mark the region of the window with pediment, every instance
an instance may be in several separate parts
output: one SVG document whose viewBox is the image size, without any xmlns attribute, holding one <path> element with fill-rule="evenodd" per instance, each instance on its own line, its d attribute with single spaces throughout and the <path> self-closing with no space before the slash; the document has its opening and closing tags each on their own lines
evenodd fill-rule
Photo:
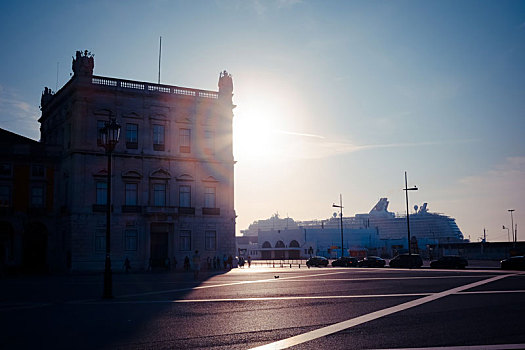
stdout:
<svg viewBox="0 0 525 350">
<path fill-rule="evenodd" d="M 132 123 L 127 123 L 126 126 L 126 148 L 131 149 L 137 149 L 138 147 L 138 124 Z"/>
<path fill-rule="evenodd" d="M 169 172 L 163 169 L 158 170 L 153 172 L 150 176 L 150 205 L 158 207 L 164 207 L 168 205 L 169 199 L 168 186 L 171 176 Z"/>
<path fill-rule="evenodd" d="M 96 204 L 99 205 L 106 205 L 107 203 L 107 182 L 105 181 L 97 181 L 96 184 Z"/>
<path fill-rule="evenodd" d="M 165 125 L 155 124 L 153 126 L 153 146 L 154 150 L 161 151 L 165 149 Z"/>
<path fill-rule="evenodd" d="M 191 130 L 187 128 L 181 128 L 179 131 L 180 148 L 180 152 L 183 153 L 190 153 L 191 151 Z"/>
<path fill-rule="evenodd" d="M 191 186 L 189 185 L 180 185 L 179 188 L 179 207 L 187 208 L 191 207 Z"/>
</svg>

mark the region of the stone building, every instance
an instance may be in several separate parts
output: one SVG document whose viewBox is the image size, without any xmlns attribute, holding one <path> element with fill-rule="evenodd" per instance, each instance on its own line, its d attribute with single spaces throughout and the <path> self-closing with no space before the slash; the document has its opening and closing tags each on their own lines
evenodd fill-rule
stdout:
<svg viewBox="0 0 525 350">
<path fill-rule="evenodd" d="M 115 119 L 121 126 L 120 140 L 113 153 L 112 174 L 111 254 L 114 269 L 119 269 L 126 257 L 131 261 L 132 268 L 163 266 L 175 258 L 181 266 L 185 256 L 190 256 L 198 249 L 204 262 L 207 257 L 235 255 L 234 164 L 232 148 L 233 86 L 231 75 L 225 71 L 220 74 L 218 92 L 105 77 L 93 75 L 94 57 L 88 52 L 78 51 L 73 59 L 73 77 L 56 93 L 45 87 L 41 102 L 41 142 L 45 144 L 58 144 L 61 150 L 57 180 L 57 200 L 61 214 L 58 230 L 64 233 L 72 270 L 99 270 L 104 268 L 106 223 L 107 157 L 102 145 L 99 131 L 109 119 Z"/>
<path fill-rule="evenodd" d="M 45 272 L 49 270 L 59 270 L 65 267 L 66 259 L 62 237 L 57 234 L 56 228 L 57 216 L 55 204 L 56 166 L 58 151 L 55 147 L 45 145 L 33 140 L 0 128 L 0 276 L 5 272 Z"/>
</svg>

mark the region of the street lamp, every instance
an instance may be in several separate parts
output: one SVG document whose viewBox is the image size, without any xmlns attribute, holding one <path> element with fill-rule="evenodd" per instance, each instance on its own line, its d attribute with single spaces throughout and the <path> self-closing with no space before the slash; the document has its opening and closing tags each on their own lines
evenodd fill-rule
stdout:
<svg viewBox="0 0 525 350">
<path fill-rule="evenodd" d="M 408 195 L 408 191 L 414 190 L 418 190 L 419 189 L 415 186 L 410 188 L 408 188 L 407 183 L 407 173 L 405 170 L 405 187 L 403 190 L 405 191 L 406 197 L 406 204 L 407 218 L 407 222 L 408 242 L 408 251 L 410 256 L 411 254 L 411 240 L 410 233 L 409 216 L 409 212 Z"/>
<path fill-rule="evenodd" d="M 107 189 L 106 212 L 106 255 L 105 260 L 104 283 L 103 298 L 108 299 L 113 297 L 112 292 L 112 273 L 111 269 L 110 246 L 111 241 L 110 236 L 111 208 L 111 178 L 112 168 L 111 164 L 112 157 L 112 153 L 119 140 L 120 130 L 121 126 L 116 122 L 115 118 L 110 118 L 110 120 L 105 123 L 103 128 L 99 132 L 101 143 L 105 150 L 108 157 L 107 164 Z"/>
<path fill-rule="evenodd" d="M 513 211 L 516 211 L 513 209 L 509 209 L 508 212 L 510 212 L 511 218 L 511 226 L 512 234 L 514 245 L 515 246 L 517 240 L 517 236 L 516 238 L 515 233 L 513 221 Z"/>
<path fill-rule="evenodd" d="M 343 213 L 342 196 L 340 193 L 340 205 L 333 204 L 332 207 L 339 208 L 340 208 L 340 218 L 341 236 L 341 257 L 345 256 L 344 255 L 343 246 Z"/>
<path fill-rule="evenodd" d="M 504 224 L 502 228 L 503 228 L 504 231 L 506 228 L 508 235 L 508 240 L 510 244 L 510 232 L 508 227 L 504 227 L 506 226 Z"/>
</svg>

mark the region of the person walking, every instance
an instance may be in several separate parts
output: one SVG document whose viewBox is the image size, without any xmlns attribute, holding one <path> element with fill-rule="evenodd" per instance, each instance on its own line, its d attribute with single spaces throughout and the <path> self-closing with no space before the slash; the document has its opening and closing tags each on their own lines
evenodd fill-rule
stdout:
<svg viewBox="0 0 525 350">
<path fill-rule="evenodd" d="M 130 260 L 126 256 L 124 264 L 125 272 L 128 273 L 131 268 Z"/>
<path fill-rule="evenodd" d="M 176 258 L 174 255 L 173 260 L 173 270 L 176 271 L 177 266 L 177 262 L 178 263 Z"/>
<path fill-rule="evenodd" d="M 230 255 L 229 254 L 227 261 L 227 265 L 229 270 L 231 270 L 233 267 L 233 257 Z"/>
<path fill-rule="evenodd" d="M 201 258 L 198 250 L 195 250 L 195 254 L 194 254 L 192 259 L 193 261 L 194 279 L 196 280 L 198 279 L 201 266 Z"/>
<path fill-rule="evenodd" d="M 183 266 L 185 271 L 189 271 L 190 267 L 189 257 L 187 255 L 184 260 L 184 266 Z"/>
</svg>

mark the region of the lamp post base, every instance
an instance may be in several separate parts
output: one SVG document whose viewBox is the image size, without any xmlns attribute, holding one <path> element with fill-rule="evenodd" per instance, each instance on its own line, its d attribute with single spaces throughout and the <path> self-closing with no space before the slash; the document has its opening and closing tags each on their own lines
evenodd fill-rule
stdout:
<svg viewBox="0 0 525 350">
<path fill-rule="evenodd" d="M 109 256 L 110 255 L 106 256 L 105 264 L 104 281 L 104 285 L 103 298 L 106 299 L 111 299 L 113 298 L 112 291 L 112 280 L 111 261 Z"/>
</svg>

